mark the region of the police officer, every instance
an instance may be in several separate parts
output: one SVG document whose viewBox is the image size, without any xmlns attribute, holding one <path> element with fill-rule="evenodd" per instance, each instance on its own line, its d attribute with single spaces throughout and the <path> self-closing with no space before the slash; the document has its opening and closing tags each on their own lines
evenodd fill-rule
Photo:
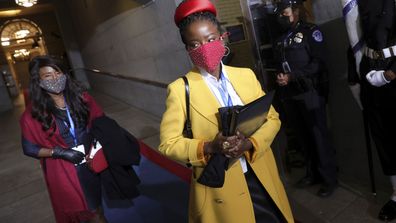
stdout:
<svg viewBox="0 0 396 223">
<path fill-rule="evenodd" d="M 393 187 L 394 192 L 390 199 L 382 208 L 379 214 L 380 219 L 386 221 L 390 221 L 396 218 L 396 143 L 395 139 L 396 133 L 396 32 L 396 25 L 395 0 L 359 0 L 358 3 L 364 42 L 367 43 L 363 49 L 364 55 L 360 64 L 360 69 L 361 99 L 375 144 L 378 151 L 379 156 L 384 174 L 389 176 Z"/>
<path fill-rule="evenodd" d="M 331 195 L 337 186 L 336 166 L 335 153 L 329 142 L 326 120 L 326 111 L 325 102 L 327 94 L 327 87 L 326 74 L 323 57 L 324 53 L 323 48 L 323 37 L 322 33 L 316 25 L 305 22 L 305 11 L 301 0 L 281 0 L 277 6 L 277 16 L 279 24 L 284 32 L 276 42 L 275 51 L 275 57 L 279 65 L 280 72 L 277 75 L 278 93 L 283 105 L 286 115 L 287 122 L 289 123 L 304 149 L 306 166 L 306 176 L 297 182 L 297 187 L 304 187 L 320 183 L 322 185 L 316 194 L 321 197 L 326 197 Z"/>
</svg>

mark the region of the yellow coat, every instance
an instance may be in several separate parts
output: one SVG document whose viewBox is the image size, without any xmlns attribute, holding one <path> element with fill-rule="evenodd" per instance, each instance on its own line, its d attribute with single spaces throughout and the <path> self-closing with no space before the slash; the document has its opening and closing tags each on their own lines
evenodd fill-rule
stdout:
<svg viewBox="0 0 396 223">
<path fill-rule="evenodd" d="M 239 161 L 232 162 L 226 172 L 224 186 L 220 188 L 210 188 L 196 182 L 205 165 L 205 160 L 198 156 L 198 149 L 204 141 L 212 141 L 219 130 L 216 114 L 220 105 L 201 76 L 198 70 L 194 69 L 187 74 L 190 86 L 190 114 L 194 139 L 183 138 L 182 131 L 186 117 L 185 94 L 184 81 L 180 78 L 168 85 L 168 93 L 166 103 L 166 110 L 163 115 L 160 130 L 160 137 L 161 143 L 159 147 L 160 152 L 172 159 L 185 163 L 191 163 L 193 167 L 193 175 L 190 190 L 189 213 L 189 222 L 216 223 L 250 223 L 255 221 L 253 208 L 246 181 Z M 294 222 L 286 194 L 278 173 L 277 167 L 270 146 L 280 127 L 280 121 L 277 113 L 271 106 L 267 122 L 250 137 L 254 147 L 252 152 L 244 154 L 246 158 L 260 181 L 263 185 L 288 222 Z M 244 104 L 251 102 L 264 94 L 254 74 L 250 69 L 225 66 L 229 79 L 232 85 Z"/>
</svg>

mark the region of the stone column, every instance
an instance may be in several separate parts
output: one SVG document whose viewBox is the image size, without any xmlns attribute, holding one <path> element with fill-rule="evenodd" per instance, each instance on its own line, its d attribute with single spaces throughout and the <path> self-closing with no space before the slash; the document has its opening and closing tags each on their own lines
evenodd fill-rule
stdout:
<svg viewBox="0 0 396 223">
<path fill-rule="evenodd" d="M 70 64 L 71 69 L 84 68 L 85 66 L 77 41 L 75 37 L 76 33 L 75 33 L 71 17 L 71 15 L 67 1 L 58 0 L 54 0 L 53 2 L 55 6 L 55 10 L 58 24 L 60 29 L 63 41 Z M 90 87 L 85 71 L 80 69 L 81 70 L 75 70 L 73 73 L 76 79 L 84 84 L 87 88 L 91 88 Z"/>
<path fill-rule="evenodd" d="M 0 72 L 0 112 L 3 112 L 9 110 L 13 108 L 13 105 L 8 92 L 7 87 L 4 82 L 2 74 Z"/>
</svg>

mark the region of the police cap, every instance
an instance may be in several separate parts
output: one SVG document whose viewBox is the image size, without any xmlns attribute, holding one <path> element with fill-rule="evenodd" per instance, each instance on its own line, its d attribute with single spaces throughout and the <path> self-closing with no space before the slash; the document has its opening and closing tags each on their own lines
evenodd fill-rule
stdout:
<svg viewBox="0 0 396 223">
<path fill-rule="evenodd" d="M 277 13 L 281 13 L 285 8 L 292 7 L 297 5 L 301 5 L 305 0 L 278 0 L 277 3 L 277 7 L 275 8 L 275 12 Z"/>
</svg>

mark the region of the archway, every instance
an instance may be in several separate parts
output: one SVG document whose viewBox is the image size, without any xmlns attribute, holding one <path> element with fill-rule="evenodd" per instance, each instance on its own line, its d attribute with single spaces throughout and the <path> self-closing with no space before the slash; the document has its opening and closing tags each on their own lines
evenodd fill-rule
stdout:
<svg viewBox="0 0 396 223">
<path fill-rule="evenodd" d="M 25 19 L 14 19 L 6 22 L 0 28 L 0 32 L 1 44 L 8 63 L 9 69 L 2 68 L 3 75 L 7 76 L 5 72 L 9 72 L 12 76 L 14 81 L 15 89 L 9 89 L 12 96 L 18 95 L 19 90 L 27 88 L 29 80 L 28 65 L 31 58 L 38 55 L 45 55 L 47 52 L 41 29 L 32 21 Z"/>
</svg>

